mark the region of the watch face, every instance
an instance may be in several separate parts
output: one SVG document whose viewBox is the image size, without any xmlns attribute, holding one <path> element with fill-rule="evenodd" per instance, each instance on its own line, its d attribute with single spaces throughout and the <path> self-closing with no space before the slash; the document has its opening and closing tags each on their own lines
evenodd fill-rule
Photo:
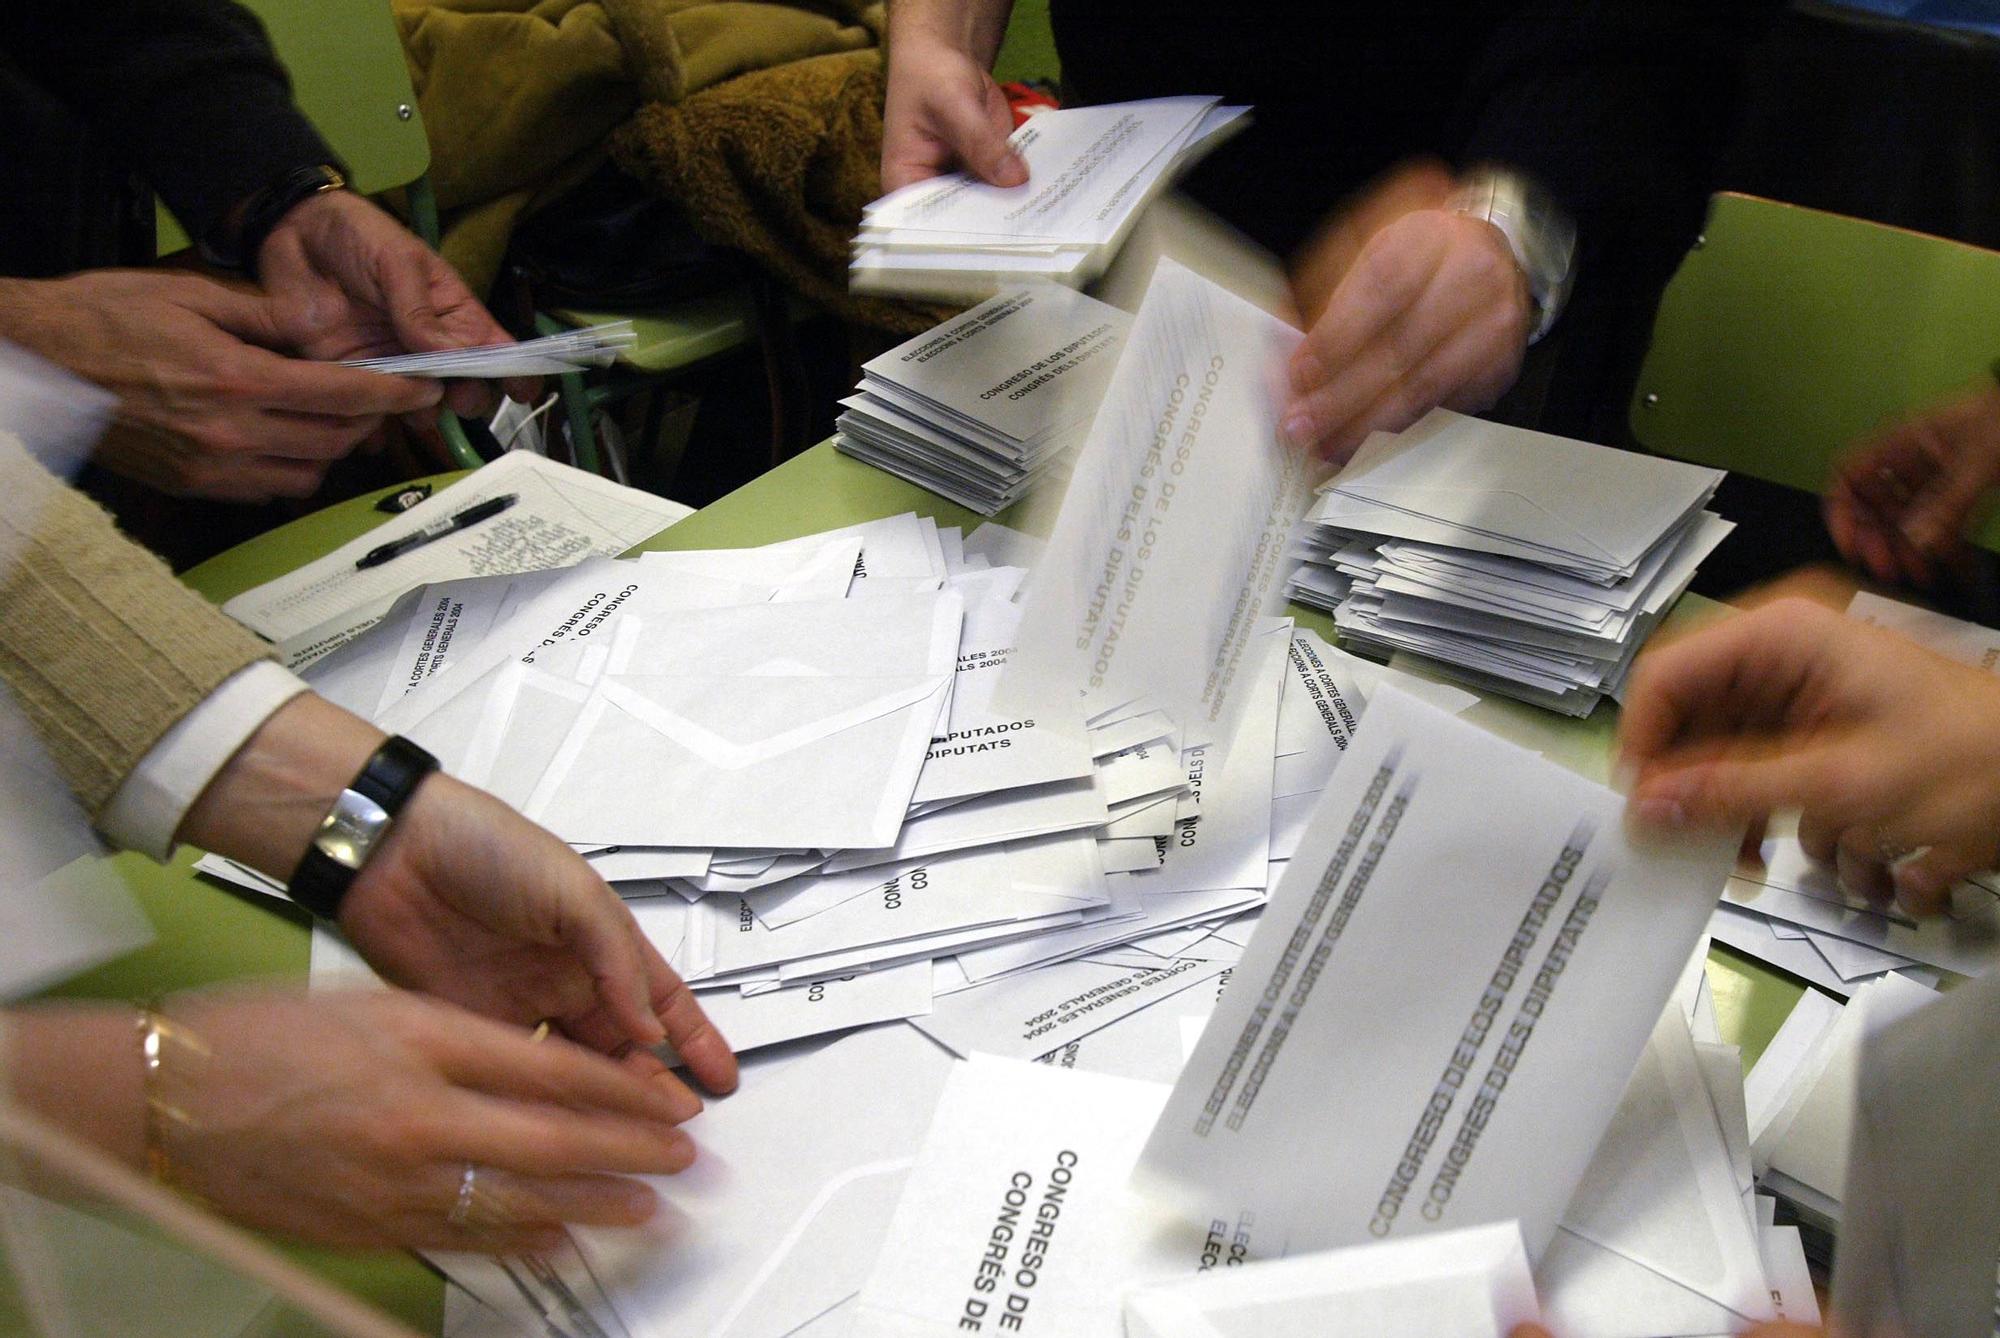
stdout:
<svg viewBox="0 0 2000 1338">
<path fill-rule="evenodd" d="M 320 825 L 314 841 L 316 848 L 338 865 L 351 870 L 359 870 L 390 824 L 390 815 L 373 800 L 353 790 L 345 790 Z"/>
</svg>

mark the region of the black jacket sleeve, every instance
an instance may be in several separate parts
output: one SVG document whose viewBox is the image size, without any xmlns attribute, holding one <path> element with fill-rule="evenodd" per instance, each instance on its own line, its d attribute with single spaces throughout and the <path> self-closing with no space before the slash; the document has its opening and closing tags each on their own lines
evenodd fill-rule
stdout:
<svg viewBox="0 0 2000 1338">
<path fill-rule="evenodd" d="M 1524 170 L 1545 184 L 1582 223 L 1659 212 L 1678 214 L 1705 196 L 1719 148 L 1734 119 L 1744 56 L 1781 6 L 1777 0 L 1523 0 L 1499 25 L 1470 82 L 1466 107 L 1466 160 L 1498 162 Z"/>
<path fill-rule="evenodd" d="M 0 45 L 21 71 L 71 108 L 142 174 L 195 237 L 207 236 L 232 206 L 294 168 L 335 161 L 331 151 L 291 99 L 289 83 L 256 16 L 228 0 L 7 0 L 0 4 Z"/>
</svg>

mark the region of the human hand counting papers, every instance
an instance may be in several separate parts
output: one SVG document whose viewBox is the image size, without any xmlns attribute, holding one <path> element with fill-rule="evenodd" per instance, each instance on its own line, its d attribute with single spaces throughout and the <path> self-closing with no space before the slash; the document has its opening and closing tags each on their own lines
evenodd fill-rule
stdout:
<svg viewBox="0 0 2000 1338">
<path fill-rule="evenodd" d="M 1084 436 L 1115 366 L 1131 318 L 1122 311 L 1067 288 L 1045 284 L 1010 290 L 863 365 L 861 383 L 840 417 L 836 447 L 989 517 L 1020 499 Z"/>
<path fill-rule="evenodd" d="M 1587 715 L 1602 697 L 1619 693 L 1640 646 L 1732 525 L 1702 509 L 1723 477 L 1719 471 L 1498 425 L 1439 409 L 1402 434 L 1373 434 L 1346 467 L 1326 483 L 1311 511 L 1289 592 L 1294 599 L 1333 612 L 1346 640 L 1384 655 L 1402 650 L 1466 682 L 1572 715 Z"/>
<path fill-rule="evenodd" d="M 1545 1247 L 1728 875 L 1735 839 L 1705 838 L 1641 848 L 1624 835 L 1620 796 L 1387 688 L 1377 690 L 1236 973 L 1149 1142 L 1139 1173 L 1148 1191 L 1200 1221 L 1252 1213 L 1267 1238 L 1299 1251 L 1517 1217 L 1532 1252 Z"/>
<path fill-rule="evenodd" d="M 1147 201 L 1243 117 L 1248 108 L 1221 106 L 1218 98 L 1186 96 L 1049 111 L 1038 114 L 1014 132 L 1009 142 L 1027 163 L 1031 178 L 1021 186 L 1003 189 L 955 172 L 908 186 L 867 206 L 854 246 L 849 285 L 861 293 L 975 302 L 1025 280 L 1044 279 L 1079 287 L 1103 271 Z"/>
</svg>

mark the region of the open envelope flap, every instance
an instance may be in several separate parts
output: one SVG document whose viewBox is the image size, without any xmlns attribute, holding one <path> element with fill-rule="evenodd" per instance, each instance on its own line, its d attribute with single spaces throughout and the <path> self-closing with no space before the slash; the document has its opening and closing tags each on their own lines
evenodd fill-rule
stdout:
<svg viewBox="0 0 2000 1338">
<path fill-rule="evenodd" d="M 1561 1221 L 1565 1229 L 1644 1267 L 1751 1321 L 1774 1318 L 1753 1225 L 1745 1216 L 1727 1145 L 1713 1108 L 1686 1026 L 1677 1009 L 1670 1006 L 1661 1018 L 1630 1079 L 1617 1112 Z"/>
<path fill-rule="evenodd" d="M 626 620 L 612 660 L 612 672 L 667 676 L 724 676 L 797 677 L 853 675 L 950 674 L 955 667 L 965 604 L 958 592 L 929 590 L 853 599 L 822 600 L 691 610 L 658 620 Z"/>
<path fill-rule="evenodd" d="M 1719 471 L 1499 425 L 1437 409 L 1405 433 L 1373 435 L 1331 485 L 1332 492 L 1580 555 L 1596 555 L 1615 566 L 1627 566 L 1714 491 L 1722 476 Z"/>
<path fill-rule="evenodd" d="M 626 675 L 606 677 L 597 687 L 603 700 L 720 769 L 736 770 L 770 760 L 792 750 L 854 726 L 938 698 L 949 682 L 949 676 L 925 675 L 882 678 L 679 678 Z"/>
</svg>

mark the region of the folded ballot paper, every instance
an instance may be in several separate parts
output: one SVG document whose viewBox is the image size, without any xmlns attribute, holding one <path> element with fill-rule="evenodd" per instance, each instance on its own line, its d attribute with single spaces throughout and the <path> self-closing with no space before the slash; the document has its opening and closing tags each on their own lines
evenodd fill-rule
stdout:
<svg viewBox="0 0 2000 1338">
<path fill-rule="evenodd" d="M 1117 309 L 1066 288 L 1042 284 L 1008 291 L 863 365 L 858 392 L 842 402 L 835 447 L 989 517 L 1021 499 L 1081 443 L 1112 373 L 1131 317 Z"/>
<path fill-rule="evenodd" d="M 445 379 L 530 377 L 565 373 L 588 367 L 609 365 L 622 352 L 634 346 L 637 338 L 630 320 L 610 322 L 519 342 L 352 360 L 344 365 L 409 377 Z"/>
<path fill-rule="evenodd" d="M 1308 516 L 1289 590 L 1295 600 L 1333 612 L 1348 643 L 1383 655 L 1402 652 L 1468 683 L 1572 715 L 1587 715 L 1602 697 L 1618 695 L 1640 647 L 1732 525 L 1703 509 L 1723 475 L 1718 471 L 1504 426 L 1439 409 L 1403 433 L 1371 435 L 1347 467 L 1327 482 Z"/>
<path fill-rule="evenodd" d="M 1621 796 L 1392 690 L 1379 687 L 1193 1057 L 1180 1077 L 1138 1168 L 1142 1186 L 1197 1221 L 1253 1216 L 1266 1240 L 1287 1251 L 1332 1247 L 1516 1218 L 1533 1253 L 1546 1249 L 1729 873 L 1735 840 L 1724 836 L 1642 846 L 1623 830 Z"/>
<path fill-rule="evenodd" d="M 1282 321 L 1168 258 L 1157 265 L 1027 591 L 1022 643 L 1001 690 L 1082 692 L 1094 712 L 1144 700 L 1190 731 L 1188 742 L 1227 746 L 1255 666 L 1258 620 L 1278 606 L 1289 539 L 1309 499 L 1306 461 L 1278 440 L 1270 375 L 1302 337 Z"/>
<path fill-rule="evenodd" d="M 955 172 L 908 186 L 868 205 L 854 243 L 849 282 L 855 292 L 976 302 L 1021 282 L 1039 279 L 1076 287 L 1092 280 L 1108 265 L 1145 203 L 1234 128 L 1240 128 L 1248 108 L 1222 105 L 1217 97 L 1184 96 L 1041 112 L 1015 131 L 1009 142 L 1028 164 L 1029 181 L 1006 189 Z"/>
</svg>

